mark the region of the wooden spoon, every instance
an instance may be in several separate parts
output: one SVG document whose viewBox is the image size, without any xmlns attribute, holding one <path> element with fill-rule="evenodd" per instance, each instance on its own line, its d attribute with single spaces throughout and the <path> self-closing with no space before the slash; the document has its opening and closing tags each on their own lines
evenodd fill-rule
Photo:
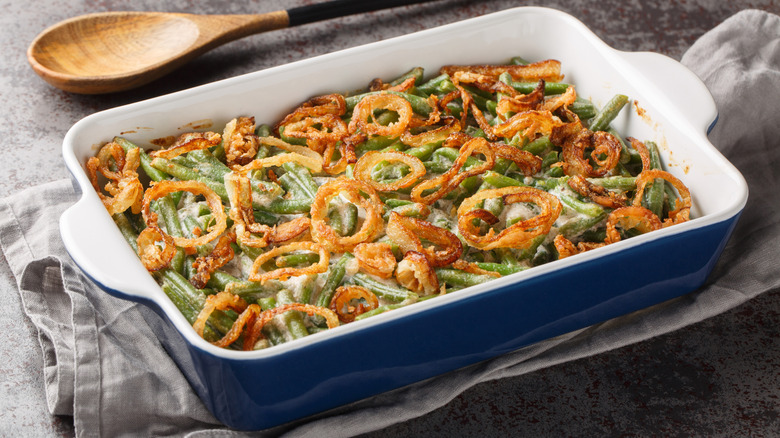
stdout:
<svg viewBox="0 0 780 438">
<path fill-rule="evenodd" d="M 145 12 L 111 12 L 90 14 L 63 21 L 43 31 L 28 48 L 27 57 L 34 71 L 50 84 L 66 91 L 83 94 L 100 94 L 131 89 L 148 83 L 170 72 L 209 50 L 231 41 L 258 33 L 295 26 L 337 17 L 415 3 L 421 3 L 429 0 L 337 0 L 262 14 L 242 15 L 199 15 L 179 13 Z"/>
</svg>

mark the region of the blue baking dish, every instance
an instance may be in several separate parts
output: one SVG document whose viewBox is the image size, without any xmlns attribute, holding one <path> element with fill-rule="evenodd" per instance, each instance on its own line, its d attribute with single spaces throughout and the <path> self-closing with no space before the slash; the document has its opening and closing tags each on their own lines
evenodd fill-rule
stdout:
<svg viewBox="0 0 780 438">
<path fill-rule="evenodd" d="M 143 303 L 154 311 L 147 320 L 200 397 L 218 419 L 233 428 L 252 430 L 272 427 L 507 353 L 533 343 L 651 306 L 695 290 L 706 280 L 730 236 L 748 197 L 744 178 L 710 143 L 705 135 L 718 116 L 713 99 L 698 77 L 677 62 L 659 54 L 619 52 L 607 46 L 575 18 L 556 10 L 530 7 L 512 9 L 412 34 L 276 67 L 94 114 L 76 123 L 64 137 L 63 158 L 83 196 L 60 217 L 62 239 L 73 260 L 96 284 L 114 296 Z M 692 220 L 443 296 L 264 350 L 245 352 L 217 348 L 200 338 L 151 277 L 124 240 L 89 183 L 83 164 L 97 149 L 120 131 L 137 144 L 184 131 L 195 125 L 221 126 L 238 114 L 253 114 L 258 121 L 275 121 L 300 102 L 314 95 L 358 89 L 374 77 L 392 78 L 417 65 L 432 73 L 445 64 L 481 64 L 502 62 L 518 54 L 528 59 L 560 59 L 567 81 L 576 84 L 578 93 L 602 105 L 618 92 L 632 97 L 632 109 L 623 112 L 612 124 L 624 134 L 657 142 L 667 170 L 683 181 L 693 194 Z"/>
</svg>

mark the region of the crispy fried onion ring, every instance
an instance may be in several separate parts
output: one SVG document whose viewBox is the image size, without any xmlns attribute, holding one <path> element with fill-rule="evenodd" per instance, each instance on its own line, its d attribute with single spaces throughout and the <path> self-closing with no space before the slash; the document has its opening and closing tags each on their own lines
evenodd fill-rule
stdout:
<svg viewBox="0 0 780 438">
<path fill-rule="evenodd" d="M 176 247 L 172 237 L 163 232 L 157 226 L 145 228 L 138 236 L 137 241 L 137 252 L 144 267 L 151 272 L 159 270 L 169 265 L 176 253 Z M 162 247 L 158 246 L 156 242 L 162 242 Z"/>
<path fill-rule="evenodd" d="M 486 139 L 479 137 L 473 137 L 466 141 L 460 148 L 460 152 L 451 169 L 443 174 L 427 180 L 423 181 L 413 188 L 411 195 L 412 201 L 430 205 L 454 189 L 464 180 L 469 177 L 481 174 L 488 170 L 492 169 L 495 162 L 495 154 Z M 469 157 L 474 154 L 483 154 L 486 161 L 482 164 L 474 166 L 467 170 L 460 172 Z M 426 195 L 424 192 L 430 189 L 435 189 L 433 192 Z"/>
<path fill-rule="evenodd" d="M 224 337 L 212 344 L 219 347 L 224 348 L 230 345 L 237 340 L 245 326 L 252 326 L 258 315 L 262 313 L 262 309 L 259 305 L 255 304 L 248 305 L 240 296 L 232 294 L 228 292 L 221 292 L 207 297 L 203 307 L 193 324 L 193 328 L 199 336 L 203 337 L 206 323 L 214 310 L 225 310 L 230 309 L 240 314 Z M 247 340 L 245 337 L 244 350 L 251 349 L 254 343 L 247 345 Z"/>
<path fill-rule="evenodd" d="M 532 139 L 538 134 L 549 135 L 555 127 L 560 126 L 562 122 L 553 116 L 552 112 L 545 110 L 529 110 L 515 114 L 504 122 L 493 126 L 488 125 L 493 135 L 500 137 L 511 137 L 522 131 L 522 135 L 528 139 Z"/>
<path fill-rule="evenodd" d="M 137 169 L 140 163 L 140 149 L 136 148 L 130 150 L 125 154 L 122 148 L 117 144 L 112 142 L 103 146 L 96 157 L 91 157 L 86 164 L 86 169 L 90 180 L 101 201 L 111 215 L 123 212 L 129 208 L 134 213 L 140 212 L 144 189 L 138 178 Z M 104 188 L 111 196 L 104 195 L 100 189 L 98 181 L 98 171 L 109 180 Z M 112 170 L 110 164 L 112 158 L 117 169 L 116 171 Z"/>
<path fill-rule="evenodd" d="M 640 157 L 642 165 L 642 170 L 651 170 L 651 163 L 650 154 L 648 149 L 646 145 L 642 142 L 632 137 L 627 137 L 631 144 L 634 149 L 636 150 Z"/>
<path fill-rule="evenodd" d="M 248 177 L 240 173 L 234 171 L 225 175 L 224 180 L 226 190 L 229 198 L 230 204 L 229 216 L 234 222 L 235 233 L 239 242 L 248 246 L 256 248 L 261 248 L 268 245 L 272 228 L 264 224 L 257 223 L 254 218 L 254 213 L 252 201 L 252 190 L 250 181 Z M 259 237 L 254 236 L 253 234 L 259 234 Z"/>
<path fill-rule="evenodd" d="M 323 170 L 330 175 L 337 175 L 344 172 L 349 164 L 357 160 L 354 154 L 354 148 L 355 142 L 359 143 L 360 141 L 347 140 L 357 136 L 351 136 L 339 143 L 329 143 L 326 147 L 322 157 L 323 159 Z M 333 159 L 337 146 L 341 156 L 334 163 Z"/>
<path fill-rule="evenodd" d="M 386 231 L 387 236 L 398 245 L 402 253 L 413 251 L 424 254 L 432 267 L 441 267 L 451 264 L 461 256 L 463 249 L 462 243 L 457 236 L 448 230 L 434 225 L 427 221 L 411 217 L 402 216 L 395 212 L 391 212 Z M 421 238 L 440 248 L 430 247 L 424 248 Z"/>
<path fill-rule="evenodd" d="M 310 228 L 310 219 L 304 216 L 300 216 L 296 218 L 278 225 L 275 225 L 268 236 L 268 244 L 276 245 L 288 242 L 305 235 L 305 234 Z"/>
<path fill-rule="evenodd" d="M 659 229 L 662 227 L 660 220 L 652 211 L 640 206 L 629 206 L 616 209 L 611 212 L 608 218 L 606 228 L 606 237 L 605 242 L 609 244 L 617 242 L 621 240 L 621 236 L 618 227 L 626 230 L 634 228 L 638 229 L 641 233 L 645 233 Z"/>
<path fill-rule="evenodd" d="M 396 266 L 396 260 L 390 245 L 386 243 L 376 242 L 371 243 L 362 243 L 355 246 L 353 253 L 361 270 L 384 279 L 391 278 Z"/>
<path fill-rule="evenodd" d="M 114 142 L 110 142 L 101 147 L 95 158 L 91 158 L 87 161 L 92 161 L 95 169 L 108 179 L 113 180 L 118 180 L 122 178 L 122 171 L 126 166 L 126 154 L 123 148 L 118 144 Z M 113 160 L 116 170 L 111 169 L 111 160 Z M 134 152 L 134 154 L 140 154 L 140 150 Z"/>
<path fill-rule="evenodd" d="M 464 200 L 458 209 L 458 229 L 465 240 L 471 245 L 479 249 L 486 250 L 502 247 L 525 248 L 535 237 L 548 233 L 562 211 L 562 207 L 558 198 L 544 191 L 529 187 L 514 186 L 502 188 L 483 190 Z M 524 202 L 535 203 L 540 209 L 539 215 L 516 223 L 498 233 L 492 227 L 485 236 L 479 235 L 479 228 L 473 224 L 473 219 L 480 219 L 493 226 L 499 219 L 485 209 L 473 209 L 480 201 L 501 196 L 506 204 Z"/>
<path fill-rule="evenodd" d="M 501 277 L 500 273 L 493 271 L 486 270 L 479 267 L 476 263 L 463 260 L 459 259 L 453 263 L 453 268 L 466 272 L 475 274 L 480 275 L 487 275 L 495 277 Z"/>
<path fill-rule="evenodd" d="M 497 76 L 493 76 L 469 71 L 457 71 L 452 74 L 451 79 L 454 83 L 462 84 L 463 83 L 470 84 L 480 89 L 491 93 L 495 93 L 499 92 L 511 95 L 515 95 L 519 94 L 512 86 L 503 82 L 499 81 Z"/>
<path fill-rule="evenodd" d="M 603 177 L 608 173 L 618 164 L 622 147 L 619 141 L 612 134 L 601 131 L 595 133 L 584 128 L 572 141 L 565 142 L 562 146 L 562 158 L 564 162 L 563 169 L 567 175 L 581 175 L 587 177 Z M 589 160 L 585 155 L 587 149 L 593 148 Z M 596 164 L 598 168 L 591 166 L 590 159 Z M 605 154 L 605 158 L 600 157 Z"/>
<path fill-rule="evenodd" d="M 567 107 L 571 105 L 575 102 L 577 98 L 577 94 L 575 89 L 573 85 L 570 85 L 563 94 L 558 95 L 548 99 L 543 102 L 539 109 L 554 112 L 560 108 Z"/>
<path fill-rule="evenodd" d="M 589 198 L 599 205 L 609 208 L 616 209 L 627 205 L 627 197 L 625 194 L 611 191 L 601 186 L 592 183 L 580 175 L 575 175 L 566 182 L 572 189 L 581 195 Z"/>
<path fill-rule="evenodd" d="M 210 132 L 191 132 L 182 134 L 171 147 L 151 152 L 150 156 L 154 158 L 159 158 L 170 159 L 191 151 L 205 149 L 218 145 L 223 138 L 218 133 Z"/>
<path fill-rule="evenodd" d="M 313 240 L 319 243 L 330 251 L 340 252 L 351 251 L 357 244 L 373 241 L 383 231 L 382 209 L 383 203 L 372 187 L 360 181 L 344 178 L 338 178 L 320 186 L 315 197 L 310 209 L 311 229 Z M 342 236 L 327 223 L 328 215 L 328 206 L 331 200 L 337 196 L 342 196 L 348 201 L 365 210 L 365 218 L 359 229 L 353 234 L 349 236 Z M 362 194 L 369 196 L 365 199 Z"/>
<path fill-rule="evenodd" d="M 599 242 L 578 242 L 576 246 L 568 239 L 560 234 L 555 237 L 554 242 L 555 247 L 558 253 L 558 258 L 561 259 L 593 249 L 605 246 L 607 243 Z"/>
<path fill-rule="evenodd" d="M 435 271 L 430 264 L 427 257 L 423 253 L 415 251 L 408 251 L 402 260 L 398 263 L 395 276 L 400 285 L 416 293 L 430 294 L 435 293 L 439 290 L 439 283 Z"/>
<path fill-rule="evenodd" d="M 244 342 L 244 350 L 251 350 L 262 334 L 262 328 L 275 317 L 283 314 L 289 311 L 301 311 L 306 313 L 310 316 L 317 314 L 324 318 L 329 329 L 337 327 L 340 325 L 338 316 L 330 309 L 309 304 L 291 303 L 263 311 L 249 330 Z"/>
<path fill-rule="evenodd" d="M 545 94 L 545 81 L 540 80 L 537 86 L 531 93 L 527 94 L 512 93 L 504 96 L 498 101 L 496 109 L 497 114 L 502 115 L 506 113 L 515 113 L 538 109 L 544 100 Z"/>
<path fill-rule="evenodd" d="M 274 248 L 262 254 L 256 258 L 252 266 L 248 277 L 250 281 L 260 282 L 263 284 L 269 280 L 274 279 L 278 279 L 284 281 L 292 276 L 296 276 L 322 273 L 327 272 L 330 254 L 323 246 L 313 242 L 294 242 L 283 246 Z M 293 252 L 296 251 L 307 251 L 319 253 L 319 261 L 315 264 L 301 268 L 295 268 L 287 267 L 265 272 L 260 272 L 262 265 L 280 255 Z"/>
<path fill-rule="evenodd" d="M 339 320 L 344 323 L 348 323 L 354 321 L 356 317 L 366 312 L 377 308 L 379 304 L 378 299 L 375 294 L 363 287 L 355 285 L 339 286 L 332 298 L 329 306 L 331 310 L 337 314 Z"/>
<path fill-rule="evenodd" d="M 232 260 L 235 254 L 231 244 L 235 242 L 236 238 L 235 232 L 229 231 L 220 237 L 212 251 L 206 256 L 197 257 L 192 266 L 195 272 L 190 278 L 190 283 L 197 288 L 201 289 L 205 287 L 210 278 L 212 273 Z"/>
<path fill-rule="evenodd" d="M 355 178 L 367 184 L 377 191 L 393 191 L 408 187 L 412 185 L 425 175 L 426 171 L 425 166 L 419 158 L 404 153 L 399 151 L 368 151 L 360 158 L 355 165 L 353 174 Z M 374 167 L 383 161 L 390 162 L 399 162 L 409 166 L 410 172 L 398 180 L 387 183 L 374 181 L 371 174 Z"/>
<path fill-rule="evenodd" d="M 303 161 L 297 161 L 301 164 L 307 167 L 317 174 L 322 170 L 323 164 L 323 159 L 321 155 L 312 150 L 307 147 L 290 144 L 280 139 L 273 137 L 261 137 L 259 140 L 261 144 L 265 144 L 271 146 L 305 157 L 307 164 L 303 164 Z M 300 160 L 299 158 L 295 158 L 296 160 Z"/>
<path fill-rule="evenodd" d="M 330 95 L 317 96 L 302 104 L 289 114 L 280 122 L 276 125 L 275 130 L 278 134 L 279 127 L 284 126 L 290 123 L 301 120 L 308 117 L 316 117 L 328 114 L 340 116 L 346 113 L 346 102 L 343 96 L 339 94 L 328 94 Z"/>
<path fill-rule="evenodd" d="M 309 156 L 304 155 L 294 152 L 281 154 L 254 160 L 243 166 L 235 168 L 235 171 L 245 174 L 250 171 L 255 170 L 261 170 L 268 167 L 276 167 L 288 162 L 292 162 L 300 164 L 308 168 L 316 173 L 321 170 L 321 161 Z"/>
<path fill-rule="evenodd" d="M 404 92 L 410 89 L 415 85 L 416 81 L 416 77 L 412 76 L 395 85 L 389 83 L 385 83 L 381 78 L 375 78 L 370 82 L 368 87 L 370 91 L 395 91 Z"/>
<path fill-rule="evenodd" d="M 690 219 L 690 210 L 692 206 L 692 201 L 690 191 L 681 181 L 671 174 L 666 171 L 655 169 L 645 170 L 638 175 L 636 179 L 637 188 L 634 197 L 633 205 L 637 206 L 641 205 L 644 191 L 648 183 L 652 183 L 654 179 L 659 178 L 669 182 L 678 192 L 679 198 L 675 200 L 675 209 L 668 213 L 668 218 L 664 220 L 664 227 L 684 222 Z"/>
<path fill-rule="evenodd" d="M 399 137 L 407 128 L 412 118 L 413 113 L 411 105 L 408 101 L 399 95 L 382 92 L 381 93 L 368 95 L 362 98 L 354 108 L 352 118 L 348 126 L 350 134 L 359 130 L 370 136 L 378 136 Z M 393 111 L 398 114 L 398 121 L 385 126 L 373 122 L 374 112 L 381 109 Z"/>
<path fill-rule="evenodd" d="M 431 211 L 428 205 L 420 203 L 413 203 L 406 204 L 395 208 L 391 211 L 393 211 L 402 216 L 410 217 L 416 217 L 425 219 L 430 215 Z"/>
<path fill-rule="evenodd" d="M 449 116 L 441 119 L 443 125 L 417 134 L 413 134 L 408 130 L 403 133 L 400 138 L 401 142 L 411 147 L 419 147 L 431 143 L 444 141 L 450 135 L 461 131 L 461 123 L 454 117 Z"/>
<path fill-rule="evenodd" d="M 552 82 L 560 82 L 564 77 L 561 73 L 561 63 L 556 60 L 545 60 L 524 65 L 451 65 L 445 66 L 440 69 L 440 73 L 445 73 L 452 77 L 458 71 L 465 72 L 469 72 L 486 75 L 497 78 L 505 72 L 510 74 L 515 81 L 528 82 L 535 82 L 541 80 Z"/>
<path fill-rule="evenodd" d="M 254 117 L 237 117 L 226 124 L 223 134 L 223 145 L 226 157 L 226 161 L 229 167 L 237 165 L 244 165 L 253 160 L 257 152 L 259 142 L 258 138 L 255 134 L 255 121 Z"/>
<path fill-rule="evenodd" d="M 284 134 L 289 137 L 307 139 L 307 146 L 316 152 L 322 154 L 328 145 L 342 140 L 347 134 L 347 126 L 343 120 L 338 116 L 333 114 L 325 114 L 314 117 L 309 117 L 287 124 L 284 130 Z"/>
<path fill-rule="evenodd" d="M 186 191 L 196 195 L 204 196 L 215 222 L 208 230 L 207 234 L 194 238 L 188 238 L 172 236 L 176 245 L 185 248 L 189 248 L 203 245 L 217 238 L 226 230 L 227 218 L 220 197 L 210 188 L 202 182 L 190 180 L 184 181 L 177 181 L 163 180 L 153 185 L 144 192 L 142 214 L 146 225 L 150 227 L 157 226 L 157 214 L 151 211 L 151 202 L 170 193 L 181 191 Z"/>
<path fill-rule="evenodd" d="M 515 163 L 520 171 L 526 176 L 534 175 L 540 171 L 542 166 L 542 159 L 539 157 L 531 153 L 503 143 L 491 143 L 491 147 L 497 157 L 499 157 L 510 160 Z"/>
</svg>

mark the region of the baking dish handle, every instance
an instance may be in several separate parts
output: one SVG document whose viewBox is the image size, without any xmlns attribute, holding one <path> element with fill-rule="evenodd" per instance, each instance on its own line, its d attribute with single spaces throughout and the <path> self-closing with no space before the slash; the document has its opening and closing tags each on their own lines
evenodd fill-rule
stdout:
<svg viewBox="0 0 780 438">
<path fill-rule="evenodd" d="M 94 193 L 85 190 L 80 200 L 62 214 L 59 221 L 60 233 L 65 247 L 71 257 L 84 273 L 100 287 L 114 296 L 135 301 L 156 301 L 150 292 L 158 289 L 153 277 L 148 274 L 133 250 L 124 238 L 106 210 L 102 207 L 102 203 Z M 103 210 L 99 215 L 94 212 Z"/>
<path fill-rule="evenodd" d="M 716 122 L 718 114 L 714 99 L 706 86 L 697 75 L 676 60 L 661 54 L 650 52 L 617 52 L 621 57 L 656 86 L 660 93 L 670 101 L 670 107 L 682 113 L 681 115 L 696 127 L 705 128 L 707 133 Z"/>
</svg>

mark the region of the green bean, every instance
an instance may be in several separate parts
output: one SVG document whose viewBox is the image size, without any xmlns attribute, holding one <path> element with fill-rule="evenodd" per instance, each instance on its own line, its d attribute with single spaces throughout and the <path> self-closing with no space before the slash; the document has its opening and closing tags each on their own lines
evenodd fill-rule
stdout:
<svg viewBox="0 0 780 438">
<path fill-rule="evenodd" d="M 363 313 L 355 317 L 355 321 L 359 321 L 388 311 L 400 308 L 404 306 L 403 304 L 389 304 L 385 305 L 381 305 L 376 308 L 369 311 Z"/>
<path fill-rule="evenodd" d="M 137 253 L 137 240 L 138 234 L 130 221 L 124 213 L 118 213 L 111 216 L 119 229 L 120 232 L 130 246 L 132 247 L 133 251 Z"/>
<path fill-rule="evenodd" d="M 397 141 L 397 139 L 393 137 L 383 136 L 374 136 L 356 146 L 356 153 L 361 154 L 368 151 L 380 150 L 387 147 L 391 145 Z"/>
<path fill-rule="evenodd" d="M 543 157 L 542 164 L 542 169 L 549 169 L 551 165 L 557 162 L 559 162 L 559 153 L 554 150 L 549 152 Z"/>
<path fill-rule="evenodd" d="M 302 198 L 313 199 L 316 194 L 318 187 L 308 170 L 304 168 L 296 163 L 285 163 L 284 167 L 288 171 L 277 180 L 287 192 L 292 194 L 296 198 Z"/>
<path fill-rule="evenodd" d="M 277 216 L 269 212 L 260 210 L 254 210 L 253 215 L 256 222 L 266 225 L 272 226 L 277 224 L 279 219 Z"/>
<path fill-rule="evenodd" d="M 348 202 L 336 199 L 329 204 L 329 208 L 334 207 L 328 212 L 329 224 L 340 236 L 347 236 L 353 234 L 357 226 L 358 216 L 358 207 Z"/>
<path fill-rule="evenodd" d="M 419 96 L 401 92 L 391 91 L 387 92 L 388 93 L 400 96 L 406 99 L 411 104 L 413 112 L 427 117 L 432 110 L 426 98 Z M 359 101 L 365 97 L 371 95 L 377 94 L 380 92 L 369 92 L 345 98 L 348 111 L 352 111 Z"/>
<path fill-rule="evenodd" d="M 320 292 L 315 305 L 322 307 L 329 307 L 333 295 L 342 282 L 346 272 L 346 266 L 354 257 L 349 253 L 344 253 L 338 261 L 330 267 L 327 278 Z"/>
<path fill-rule="evenodd" d="M 571 105 L 569 105 L 568 109 L 575 113 L 580 119 L 585 120 L 593 118 L 597 115 L 597 111 L 595 105 L 591 101 L 584 99 L 578 97 Z"/>
<path fill-rule="evenodd" d="M 306 146 L 307 144 L 306 139 L 304 138 L 290 137 L 284 134 L 285 126 L 279 126 L 279 137 L 287 143 L 295 145 Z"/>
<path fill-rule="evenodd" d="M 118 137 L 114 137 L 113 141 L 118 144 L 127 152 L 132 149 L 136 148 L 140 149 L 140 164 L 141 167 L 149 178 L 154 181 L 161 181 L 168 178 L 168 176 L 165 172 L 151 166 L 151 157 L 142 149 L 141 149 L 136 145 L 125 138 L 116 136 Z"/>
<path fill-rule="evenodd" d="M 182 237 L 183 233 L 181 223 L 176 206 L 171 196 L 167 195 L 157 199 L 155 206 L 165 225 L 168 234 L 175 237 Z M 170 266 L 179 273 L 184 273 L 184 261 L 185 255 L 183 249 L 177 248 L 176 253 L 170 263 Z"/>
<path fill-rule="evenodd" d="M 437 94 L 437 95 L 449 93 L 449 92 L 457 90 L 451 81 L 449 75 L 445 74 L 440 75 L 435 77 L 422 84 L 417 85 L 417 90 L 427 95 Z"/>
<path fill-rule="evenodd" d="M 511 248 L 496 248 L 493 252 L 498 260 L 503 264 L 512 266 L 514 265 L 518 265 L 519 261 L 517 257 Z M 507 224 L 508 226 L 511 224 Z"/>
<path fill-rule="evenodd" d="M 544 91 L 544 95 L 556 95 L 565 93 L 570 86 L 570 84 L 557 82 L 545 82 Z M 517 82 L 513 81 L 508 83 L 519 92 L 524 94 L 528 94 L 534 91 L 538 85 L 538 83 L 532 82 Z"/>
<path fill-rule="evenodd" d="M 312 297 L 316 281 L 319 275 L 313 274 L 307 276 L 301 290 L 299 302 L 306 304 L 311 304 L 312 300 Z"/>
<path fill-rule="evenodd" d="M 385 205 L 389 208 L 392 209 L 394 208 L 412 204 L 414 202 L 410 200 L 401 199 L 389 198 L 384 200 Z"/>
<path fill-rule="evenodd" d="M 203 175 L 192 169 L 182 165 L 177 164 L 170 160 L 158 157 L 151 161 L 151 166 L 181 180 L 195 180 L 203 183 L 216 193 L 221 198 L 224 203 L 229 203 L 229 199 L 227 193 L 224 183 L 213 180 Z"/>
<path fill-rule="evenodd" d="M 442 268 L 438 268 L 435 272 L 440 283 L 447 284 L 459 288 L 468 287 L 484 283 L 496 279 L 490 275 L 476 274 L 470 273 L 456 269 Z"/>
<path fill-rule="evenodd" d="M 659 177 L 653 180 L 652 185 L 646 189 L 644 202 L 645 200 L 647 208 L 660 218 L 662 219 L 665 190 L 665 181 Z M 645 142 L 650 156 L 650 167 L 653 169 L 657 169 L 662 170 L 662 168 L 659 151 L 657 145 L 653 142 Z"/>
<path fill-rule="evenodd" d="M 545 235 L 541 235 L 532 239 L 530 244 L 525 248 L 519 250 L 518 258 L 521 260 L 531 260 L 534 256 L 539 248 L 545 240 L 547 236 Z"/>
<path fill-rule="evenodd" d="M 598 185 L 608 189 L 615 189 L 623 191 L 631 191 L 636 189 L 636 177 L 612 176 L 611 177 L 597 178 L 587 178 L 588 181 L 596 185 Z"/>
<path fill-rule="evenodd" d="M 363 287 L 374 293 L 379 298 L 395 303 L 405 302 L 406 303 L 411 303 L 416 301 L 419 296 L 413 292 L 403 288 L 389 285 L 379 281 L 368 275 L 358 271 L 350 280 L 355 284 Z"/>
<path fill-rule="evenodd" d="M 520 265 L 515 264 L 515 265 L 500 263 L 478 262 L 477 265 L 480 268 L 488 271 L 497 272 L 502 275 L 508 275 L 525 270 L 527 267 Z"/>
<path fill-rule="evenodd" d="M 212 153 L 207 150 L 196 150 L 188 153 L 187 156 L 191 158 L 194 163 L 192 167 L 205 176 L 216 181 L 224 182 L 225 175 L 231 172 L 231 169 L 226 165 L 215 157 Z"/>
<path fill-rule="evenodd" d="M 412 217 L 425 219 L 426 215 L 423 210 L 427 210 L 425 206 L 421 204 L 415 203 L 409 201 L 405 204 L 399 205 L 395 207 L 389 209 L 384 213 L 383 218 L 386 221 L 388 221 L 390 217 L 390 213 L 393 212 L 405 217 Z"/>
<path fill-rule="evenodd" d="M 307 336 L 309 333 L 303 320 L 302 312 L 293 310 L 286 312 L 281 316 L 289 334 L 291 335 L 292 339 L 298 339 Z M 276 296 L 278 305 L 291 304 L 296 302 L 290 291 L 286 290 L 281 290 Z"/>
<path fill-rule="evenodd" d="M 432 173 L 444 173 L 451 168 L 452 165 L 445 162 L 439 161 L 426 161 L 422 164 L 424 164 L 426 171 Z"/>
<path fill-rule="evenodd" d="M 284 336 L 277 326 L 273 324 L 266 324 L 262 329 L 263 336 L 269 340 L 272 345 L 278 345 L 285 342 Z M 258 300 L 258 303 L 263 311 L 275 308 L 277 305 L 276 299 L 269 297 Z"/>
<path fill-rule="evenodd" d="M 308 265 L 315 263 L 319 261 L 319 254 L 315 253 L 301 253 L 299 254 L 290 254 L 282 255 L 276 258 L 274 262 L 275 267 L 279 268 L 290 267 L 295 267 L 303 265 Z"/>
<path fill-rule="evenodd" d="M 604 214 L 600 216 L 592 217 L 583 215 L 582 217 L 568 221 L 558 228 L 558 233 L 561 234 L 570 239 L 591 228 L 602 222 L 607 216 L 605 211 Z"/>
<path fill-rule="evenodd" d="M 628 102 L 628 97 L 621 94 L 617 94 L 603 107 L 589 123 L 589 129 L 594 132 L 607 130 L 610 124 L 617 116 L 620 111 Z"/>
<path fill-rule="evenodd" d="M 423 78 L 424 73 L 424 69 L 418 66 L 411 69 L 402 75 L 390 82 L 390 85 L 393 86 L 399 85 L 411 77 L 415 77 L 415 85 L 421 83 Z"/>
<path fill-rule="evenodd" d="M 535 155 L 541 156 L 547 151 L 554 147 L 548 136 L 544 136 L 536 139 L 532 141 L 525 145 L 522 149 Z"/>
<path fill-rule="evenodd" d="M 197 318 L 205 303 L 205 295 L 199 290 L 192 286 L 186 278 L 179 273 L 171 269 L 166 268 L 156 272 L 156 275 L 160 277 L 163 284 L 167 284 L 172 294 L 171 299 L 191 325 Z M 227 312 L 215 310 L 212 314 L 208 321 L 217 333 L 223 335 L 230 330 L 235 320 Z"/>
<path fill-rule="evenodd" d="M 423 161 L 428 160 L 434 152 L 436 150 L 443 144 L 443 141 L 437 141 L 435 142 L 431 142 L 420 146 L 414 147 L 404 151 L 407 155 L 411 155 Z"/>
<path fill-rule="evenodd" d="M 577 212 L 592 218 L 597 217 L 602 217 L 605 213 L 604 208 L 593 202 L 581 201 L 576 195 L 568 193 L 567 191 L 562 191 L 557 195 L 563 204 Z"/>
<path fill-rule="evenodd" d="M 218 270 L 212 273 L 207 283 L 207 287 L 223 291 L 226 289 L 228 284 L 241 281 L 240 279 L 234 276 L 223 271 Z"/>
<path fill-rule="evenodd" d="M 313 199 L 309 198 L 289 199 L 281 199 L 277 198 L 267 204 L 259 205 L 255 207 L 267 212 L 278 214 L 290 214 L 305 213 L 310 211 L 311 205 L 313 203 Z"/>
<path fill-rule="evenodd" d="M 198 236 L 193 232 L 197 227 L 201 230 L 205 230 L 208 228 L 207 225 L 201 222 L 197 219 L 191 216 L 187 215 L 182 218 L 182 229 L 184 237 L 191 238 L 195 238 Z M 195 248 L 198 255 L 203 256 L 207 255 L 210 251 L 209 247 L 205 245 L 202 245 Z"/>
<path fill-rule="evenodd" d="M 255 133 L 256 137 L 267 137 L 271 135 L 272 130 L 270 125 L 266 124 L 261 124 L 256 126 Z"/>
<path fill-rule="evenodd" d="M 510 59 L 509 64 L 512 65 L 528 65 L 530 62 L 520 56 L 515 56 Z"/>
</svg>

